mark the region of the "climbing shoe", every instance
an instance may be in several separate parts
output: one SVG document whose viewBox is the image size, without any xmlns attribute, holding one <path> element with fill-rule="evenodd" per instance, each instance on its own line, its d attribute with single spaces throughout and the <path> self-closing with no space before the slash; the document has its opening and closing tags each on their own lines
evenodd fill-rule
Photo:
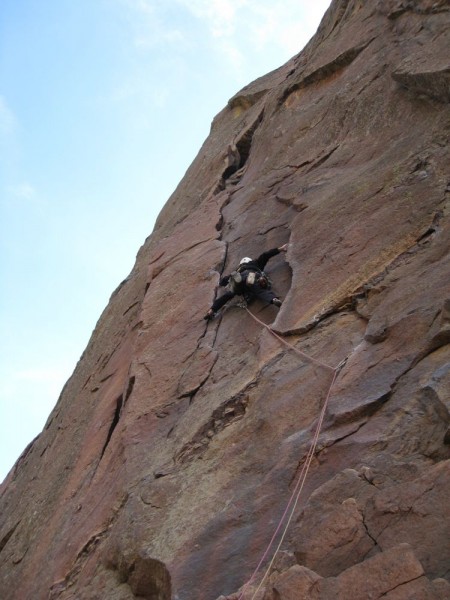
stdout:
<svg viewBox="0 0 450 600">
<path fill-rule="evenodd" d="M 282 304 L 281 300 L 277 298 L 273 298 L 272 300 L 272 304 L 278 307 L 280 307 Z"/>
<path fill-rule="evenodd" d="M 204 317 L 204 320 L 209 320 L 213 319 L 216 315 L 216 313 L 211 309 L 209 309 L 209 310 Z"/>
</svg>

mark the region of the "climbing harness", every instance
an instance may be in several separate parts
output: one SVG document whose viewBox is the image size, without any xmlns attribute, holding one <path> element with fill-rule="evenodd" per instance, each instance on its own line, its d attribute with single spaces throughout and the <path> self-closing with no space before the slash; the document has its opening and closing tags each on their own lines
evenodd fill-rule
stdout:
<svg viewBox="0 0 450 600">
<path fill-rule="evenodd" d="M 344 358 L 335 368 L 319 360 L 307 355 L 278 335 L 271 327 L 260 320 L 248 309 L 246 305 L 241 305 L 253 319 L 269 331 L 275 337 L 306 360 L 316 364 L 328 370 L 332 373 L 332 378 L 321 410 L 318 419 L 315 432 L 296 484 L 278 524 L 266 549 L 251 577 L 244 586 L 237 600 L 243 600 L 244 596 L 248 587 L 254 580 L 261 566 L 268 555 L 280 530 L 281 530 L 286 517 L 288 517 L 277 546 L 274 552 L 271 560 L 257 588 L 252 595 L 250 600 L 254 600 L 270 571 L 277 555 L 283 543 L 297 506 L 306 478 L 311 463 L 314 456 L 323 421 L 333 386 L 341 370 L 346 364 L 348 357 Z"/>
<path fill-rule="evenodd" d="M 230 274 L 228 284 L 230 290 L 235 294 L 240 295 L 244 292 L 246 287 L 250 287 L 257 285 L 264 289 L 271 289 L 271 281 L 264 271 L 252 269 L 247 269 L 245 264 L 244 264 Z"/>
</svg>

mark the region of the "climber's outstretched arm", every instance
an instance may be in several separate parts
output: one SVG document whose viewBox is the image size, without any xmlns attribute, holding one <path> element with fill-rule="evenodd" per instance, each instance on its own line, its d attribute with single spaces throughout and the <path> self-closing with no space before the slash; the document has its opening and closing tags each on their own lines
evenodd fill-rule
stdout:
<svg viewBox="0 0 450 600">
<path fill-rule="evenodd" d="M 289 244 L 284 244 L 283 246 L 272 249 L 265 252 L 260 255 L 255 261 L 260 269 L 263 271 L 269 259 L 281 252 L 286 252 Z"/>
</svg>

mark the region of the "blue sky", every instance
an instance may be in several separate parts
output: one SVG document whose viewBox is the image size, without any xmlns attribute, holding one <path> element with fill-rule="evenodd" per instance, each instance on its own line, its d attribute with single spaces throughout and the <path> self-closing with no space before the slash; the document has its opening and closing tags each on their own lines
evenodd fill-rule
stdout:
<svg viewBox="0 0 450 600">
<path fill-rule="evenodd" d="M 129 273 L 140 245 L 151 232 L 157 216 L 207 137 L 212 119 L 241 87 L 278 66 L 300 51 L 314 33 L 331 0 L 57 0 L 2 0 L 0 7 L 0 331 L 0 481 L 5 476 L 26 445 L 40 432 L 65 382 L 71 374 L 112 291 Z"/>
</svg>

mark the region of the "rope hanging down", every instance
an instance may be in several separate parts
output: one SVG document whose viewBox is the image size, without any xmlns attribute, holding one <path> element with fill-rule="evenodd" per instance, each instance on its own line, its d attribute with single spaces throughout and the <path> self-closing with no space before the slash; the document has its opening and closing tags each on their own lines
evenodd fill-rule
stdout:
<svg viewBox="0 0 450 600">
<path fill-rule="evenodd" d="M 277 555 L 283 543 L 297 506 L 306 478 L 311 463 L 314 456 L 323 421 L 333 386 L 340 371 L 346 363 L 347 358 L 343 359 L 335 368 L 317 359 L 310 357 L 287 342 L 270 327 L 259 319 L 246 307 L 244 308 L 253 319 L 267 329 L 280 341 L 308 361 L 316 363 L 330 371 L 333 375 L 327 394 L 320 413 L 314 435 L 299 477 L 290 498 L 270 541 L 267 548 L 260 560 L 251 577 L 244 586 L 238 600 L 243 600 L 246 590 L 255 578 L 260 568 L 270 551 L 287 515 L 289 515 L 280 539 L 262 579 L 250 600 L 254 600 L 270 571 Z"/>
</svg>

